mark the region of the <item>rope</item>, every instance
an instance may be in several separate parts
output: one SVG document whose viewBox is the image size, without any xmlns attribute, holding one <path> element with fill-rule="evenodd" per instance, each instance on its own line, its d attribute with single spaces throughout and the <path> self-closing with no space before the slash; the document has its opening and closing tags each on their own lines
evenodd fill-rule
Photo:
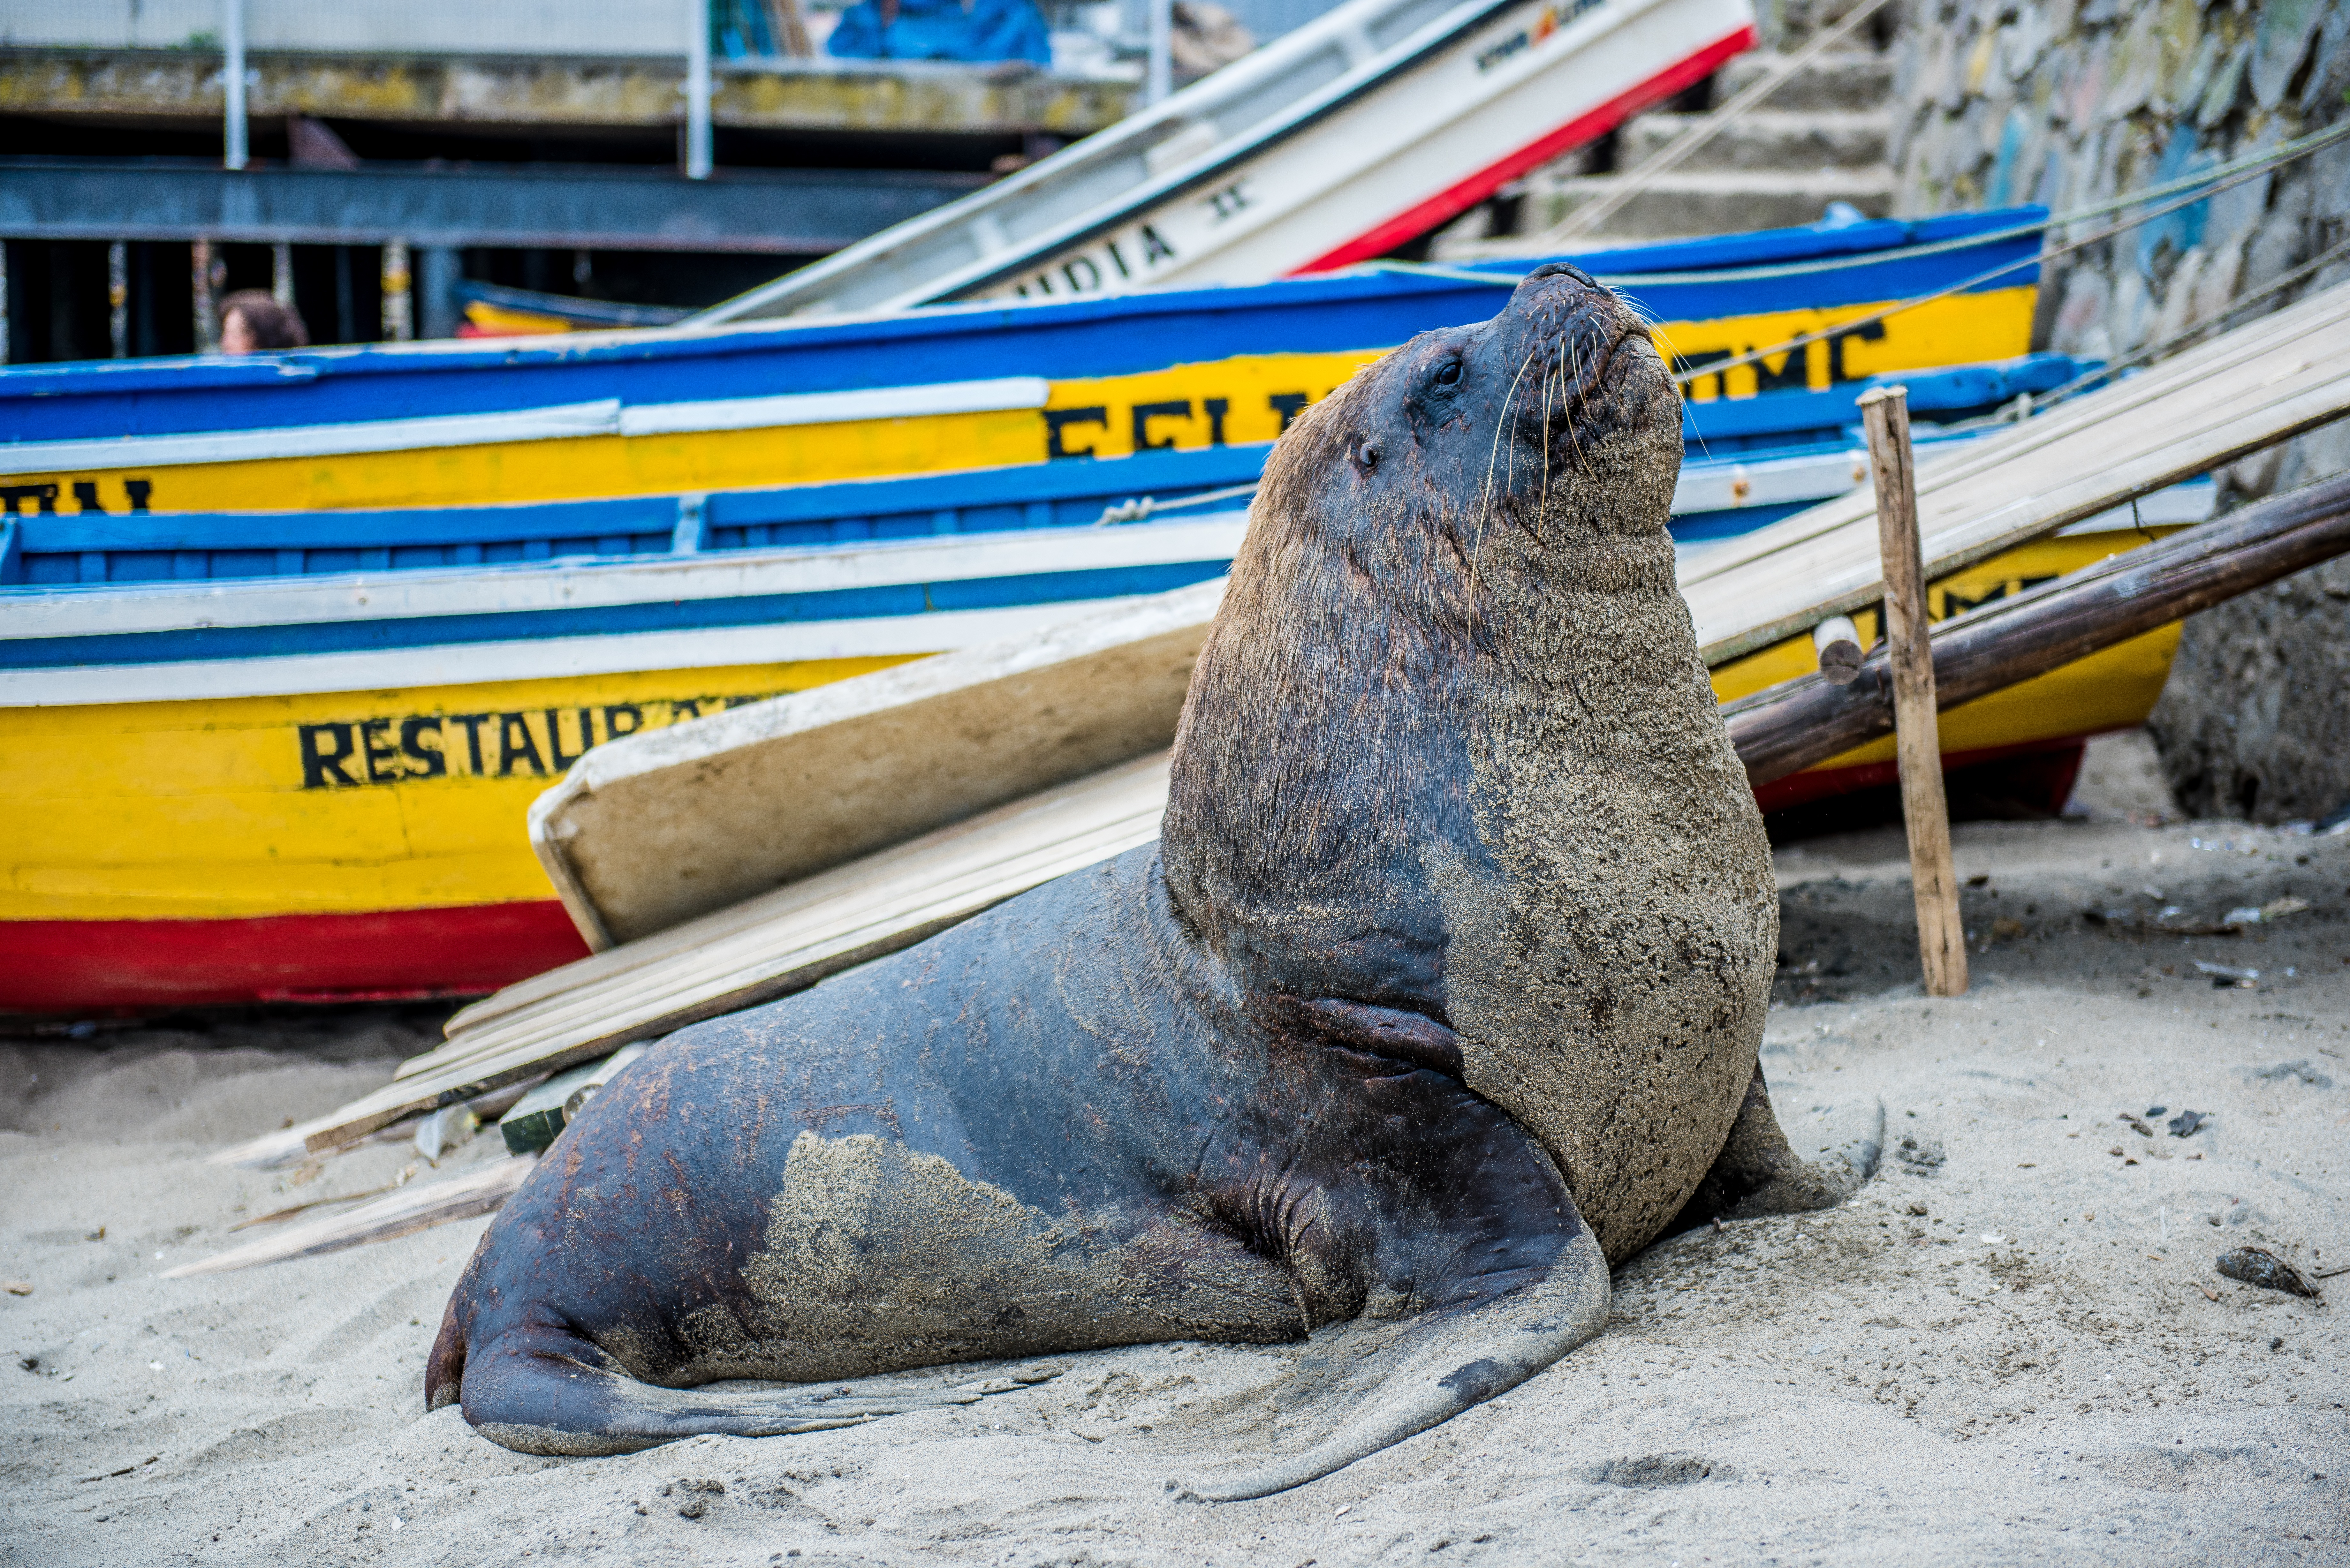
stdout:
<svg viewBox="0 0 2350 1568">
<path fill-rule="evenodd" d="M 1678 166 L 1709 140 L 1762 101 L 1803 68 L 1846 37 L 1888 2 L 1885 0 L 1863 0 L 1862 4 L 1794 55 L 1791 55 L 1729 102 L 1689 128 L 1624 178 L 1619 187 L 1534 238 L 1536 244 L 1563 243 L 1588 232 L 1647 189 L 1656 179 Z"/>
<path fill-rule="evenodd" d="M 1146 495 L 1131 501 L 1114 504 L 1107 507 L 1091 526 L 1099 527 L 1140 521 L 1160 513 L 1254 494 L 1259 487 L 1258 483 L 1253 482 L 1163 503 L 1153 496 Z"/>
<path fill-rule="evenodd" d="M 2030 408 L 2043 408 L 2089 389 L 2094 384 L 2112 378 L 2135 364 L 2159 358 L 2250 307 L 2300 283 L 2335 260 L 2350 255 L 2350 240 L 2345 240 L 2259 289 L 2240 297 L 2220 311 L 2160 342 L 2142 348 L 2087 372 L 2031 401 Z"/>
<path fill-rule="evenodd" d="M 1612 286 L 1759 281 L 1856 268 L 1974 248 L 2049 231 L 2189 191 L 2203 191 L 2206 196 L 2272 167 L 2304 156 L 2350 136 L 2350 120 L 2339 125 L 2215 167 L 2198 174 L 2015 225 L 1941 241 L 1799 263 L 1648 274 L 1596 273 L 1598 280 Z M 1452 281 L 1513 288 L 1516 279 L 1513 273 L 1438 264 L 1385 261 L 1363 264 L 1351 271 L 1410 273 Z M 2162 214 L 2149 212 L 2134 222 L 2142 223 Z"/>
</svg>

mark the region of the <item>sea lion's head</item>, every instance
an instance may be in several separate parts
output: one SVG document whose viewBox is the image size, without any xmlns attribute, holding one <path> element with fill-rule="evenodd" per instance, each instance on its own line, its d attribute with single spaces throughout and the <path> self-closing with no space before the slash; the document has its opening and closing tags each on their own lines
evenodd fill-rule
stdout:
<svg viewBox="0 0 2350 1568">
<path fill-rule="evenodd" d="M 1312 517 L 1317 540 L 1366 560 L 1409 558 L 1419 587 L 1448 590 L 1465 609 L 1469 597 L 1491 597 L 1499 573 L 1565 582 L 1629 553 L 1656 563 L 1669 559 L 1666 524 L 1681 452 L 1681 400 L 1643 322 L 1623 300 L 1569 263 L 1550 263 L 1527 275 L 1502 313 L 1483 323 L 1423 333 L 1367 369 L 1304 416 L 1278 447 L 1265 474 L 1265 512 Z M 1534 549 L 1496 548 L 1513 533 Z"/>
<path fill-rule="evenodd" d="M 1686 1201 L 1721 1146 L 1752 1069 L 1776 946 L 1776 905 L 1759 814 L 1718 715 L 1675 576 L 1667 521 L 1680 460 L 1681 401 L 1643 323 L 1621 299 L 1572 265 L 1551 263 L 1528 275 L 1493 320 L 1417 336 L 1306 411 L 1274 450 L 1216 627 L 1196 669 L 1181 728 L 1161 854 L 1177 909 L 1247 994 L 1348 1000 L 1420 1013 L 1458 1032 L 1467 1084 L 1502 1106 L 1551 1152 L 1611 1258 L 1645 1244 Z"/>
</svg>

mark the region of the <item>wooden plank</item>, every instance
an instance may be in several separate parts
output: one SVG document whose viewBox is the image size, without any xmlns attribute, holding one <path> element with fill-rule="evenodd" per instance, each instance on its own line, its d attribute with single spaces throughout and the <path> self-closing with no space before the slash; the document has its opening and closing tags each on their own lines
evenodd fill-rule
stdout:
<svg viewBox="0 0 2350 1568">
<path fill-rule="evenodd" d="M 1021 881 L 1049 863 L 1146 840 L 1164 805 L 1167 761 L 1163 754 L 1129 763 L 782 889 L 629 947 L 577 961 L 532 983 L 531 1011 L 544 1018 L 547 1006 L 579 1011 L 628 998 L 642 988 L 671 988 L 677 963 L 705 968 L 735 952 L 794 952 L 924 913 L 939 903 L 960 904 L 1003 881 Z M 401 1066 L 400 1077 L 410 1076 L 464 1048 L 493 1049 L 524 1009 L 482 1007 L 461 1012 L 448 1024 L 449 1044 Z"/>
<path fill-rule="evenodd" d="M 529 814 L 531 841 L 575 921 L 596 950 L 643 938 L 972 815 L 1170 744 L 1191 672 L 1222 594 L 1221 579 L 1072 620 L 1037 636 L 958 651 L 615 742 L 590 752 Z"/>
<path fill-rule="evenodd" d="M 471 1074 L 479 1063 L 500 1062 L 516 1050 L 560 1038 L 567 1059 L 576 1039 L 591 1050 L 643 1038 L 804 988 L 833 972 L 898 950 L 1029 888 L 1156 837 L 1156 811 L 1095 832 L 1059 840 L 1013 862 L 921 885 L 877 910 L 812 931 L 788 919 L 612 986 L 584 989 L 494 1031 L 452 1041 L 446 1057 L 419 1059 L 416 1072 L 395 1082 L 390 1094 L 406 1096 L 419 1082 Z"/>
<path fill-rule="evenodd" d="M 1911 866 L 1924 988 L 1930 996 L 1963 995 L 1967 986 L 1967 957 L 1959 906 L 1944 786 L 1926 589 L 1914 486 L 1914 460 L 1904 388 L 1874 389 L 1859 400 L 1872 465 L 1885 593 L 1886 641 L 1892 675 L 1898 774 Z"/>
<path fill-rule="evenodd" d="M 2350 284 L 2228 333 L 2145 372 L 1918 468 L 1917 488 L 1927 576 L 1932 579 L 2350 412 Z M 1719 664 L 1806 630 L 1819 621 L 1881 600 L 1872 496 L 1863 493 L 1822 504 L 1695 556 L 1681 582 L 1708 664 Z"/>
<path fill-rule="evenodd" d="M 451 1037 L 477 1031 L 503 1014 L 632 970 L 651 967 L 745 929 L 766 927 L 792 909 L 826 905 L 846 891 L 886 881 L 898 867 L 916 861 L 930 866 L 961 841 L 971 841 L 961 853 L 983 857 L 1010 824 L 1028 813 L 1070 812 L 1070 831 L 1076 831 L 1093 784 L 1107 784 L 1128 768 L 1147 770 L 1155 763 L 1148 758 L 981 815 L 863 857 L 836 875 L 825 873 L 518 982 L 455 1013 L 446 1027 Z"/>
<path fill-rule="evenodd" d="M 208 1156 L 207 1164 L 266 1169 L 298 1165 L 317 1157 L 307 1141 L 307 1135 L 332 1117 L 288 1126 Z M 473 1112 L 484 1122 L 494 1121 L 528 1090 L 532 1080 L 526 1077 L 472 1099 Z M 386 1125 L 360 1138 L 337 1146 L 338 1149 L 356 1147 L 362 1142 L 392 1141 L 411 1137 L 411 1128 L 393 1129 Z"/>
<path fill-rule="evenodd" d="M 248 1268 L 391 1239 L 435 1225 L 494 1211 L 515 1190 L 536 1164 L 536 1156 L 508 1156 L 494 1159 L 444 1181 L 413 1184 L 358 1210 L 304 1221 L 206 1258 L 166 1271 L 162 1277 L 179 1279 Z"/>
<path fill-rule="evenodd" d="M 419 1085 L 473 1075 L 482 1064 L 503 1063 L 515 1053 L 560 1040 L 566 1051 L 610 1047 L 801 989 L 835 971 L 897 950 L 1018 893 L 1156 836 L 1156 811 L 1073 838 L 1059 839 L 1008 863 L 910 887 L 881 908 L 814 929 L 788 918 L 660 968 L 601 986 L 587 987 L 477 1035 L 461 1036 L 395 1083 L 386 1094 L 401 1099 L 414 1096 Z"/>
<path fill-rule="evenodd" d="M 1932 641 L 1938 704 L 1947 710 L 2061 667 L 2244 592 L 2350 552 L 2350 476 L 2343 476 L 2264 501 L 1953 618 L 1935 629 Z M 1893 723 L 1888 659 L 1881 648 L 1842 686 L 1811 674 L 1729 704 L 1723 713 L 1751 783 L 1760 787 L 1886 734 Z"/>
<path fill-rule="evenodd" d="M 1155 839 L 1167 793 L 1167 759 L 1163 753 L 1127 763 L 710 916 L 641 944 L 592 956 L 531 981 L 529 1000 L 500 1007 L 470 1009 L 452 1019 L 446 1045 L 403 1064 L 391 1085 L 294 1129 L 314 1152 L 339 1147 L 393 1123 L 530 1076 L 598 1059 L 628 1044 L 798 990 L 839 971 L 901 948 L 1040 884 Z M 253 1145 L 214 1158 L 234 1164 Z"/>
</svg>

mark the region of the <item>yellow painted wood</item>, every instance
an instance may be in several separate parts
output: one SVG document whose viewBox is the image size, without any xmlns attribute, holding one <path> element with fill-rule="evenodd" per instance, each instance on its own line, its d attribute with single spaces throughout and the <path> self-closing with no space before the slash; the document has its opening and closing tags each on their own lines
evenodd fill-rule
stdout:
<svg viewBox="0 0 2350 1568">
<path fill-rule="evenodd" d="M 534 336 L 561 334 L 588 329 L 565 317 L 498 306 L 478 300 L 467 304 L 464 314 L 467 321 L 488 336 Z"/>
<path fill-rule="evenodd" d="M 899 659 L 868 658 L 370 692 L 0 711 L 0 919 L 162 918 L 363 911 L 549 898 L 552 895 L 524 836 L 527 806 L 582 749 L 581 711 L 593 738 L 664 727 L 723 707 L 887 667 Z M 467 730 L 481 741 L 478 768 Z"/>
<path fill-rule="evenodd" d="M 69 495 L 72 483 L 94 480 L 109 510 L 127 510 L 126 479 L 139 478 L 151 485 L 151 511 L 291 510 L 443 505 L 592 498 L 878 477 L 1036 462 L 1043 457 L 1045 422 L 1034 410 L 758 429 L 628 437 L 613 435 L 317 457 L 100 470 L 38 476 L 22 482 L 55 479 Z"/>
<path fill-rule="evenodd" d="M 1687 395 L 1693 403 L 1751 397 L 1766 389 L 1800 387 L 1823 391 L 1837 381 L 1856 380 L 1890 371 L 1947 367 L 2015 357 L 2029 353 L 2037 288 L 2024 287 L 1952 296 L 1853 329 L 1850 334 L 1721 373 L 1702 373 L 1702 357 L 1739 357 L 1811 333 L 1826 331 L 1884 308 L 1883 303 L 1768 313 L 1704 321 L 1662 323 L 1654 329 L 1659 353 L 1684 371 Z M 1802 355 L 1802 366 L 1790 366 L 1791 356 Z"/>
<path fill-rule="evenodd" d="M 1048 410 L 1101 410 L 1101 420 L 1066 422 L 1060 432 L 1063 452 L 1100 456 L 1127 455 L 1146 446 L 1198 449 L 1212 444 L 1220 422 L 1225 445 L 1272 441 L 1285 428 L 1282 401 L 1302 398 L 1305 403 L 1291 402 L 1288 415 L 1326 396 L 1357 370 L 1383 357 L 1384 348 L 1336 354 L 1258 356 L 1180 366 L 1147 374 L 1055 382 L 1047 402 Z M 1211 400 L 1223 404 L 1222 411 L 1210 409 Z"/>
</svg>

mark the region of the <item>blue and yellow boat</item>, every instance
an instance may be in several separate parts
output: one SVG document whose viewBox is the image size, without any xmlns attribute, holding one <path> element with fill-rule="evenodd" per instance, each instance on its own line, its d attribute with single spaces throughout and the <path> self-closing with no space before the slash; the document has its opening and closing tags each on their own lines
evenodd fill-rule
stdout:
<svg viewBox="0 0 2350 1568">
<path fill-rule="evenodd" d="M 481 992 L 582 951 L 522 835 L 527 803 L 590 744 L 1222 573 L 1268 446 L 1297 411 L 1413 332 L 1492 315 L 1515 271 L 1387 269 L 1266 285 L 1081 302 L 955 306 L 868 319 L 0 370 L 0 1009 L 40 1010 Z M 2072 362 L 2030 353 L 2032 268 L 1876 322 L 1875 309 L 2035 254 L 2034 210 L 1917 222 L 1868 222 L 1654 246 L 1582 258 L 1640 301 L 1689 380 L 1690 452 L 1676 530 L 1695 546 L 1853 487 L 1853 400 L 1874 379 L 1898 373 L 1923 419 L 1968 419 L 2072 377 Z M 2045 703 L 1996 744 L 2083 733 L 2159 689 L 2160 661 L 2090 716 Z M 1720 372 L 1705 367 L 1814 330 L 1834 334 L 1806 349 Z M 1979 567 L 1986 585 L 2062 567 L 2054 557 Z M 1770 651 L 1716 673 L 1727 696 L 1772 666 Z M 2110 552 L 2091 539 L 2032 549 Z"/>
</svg>

